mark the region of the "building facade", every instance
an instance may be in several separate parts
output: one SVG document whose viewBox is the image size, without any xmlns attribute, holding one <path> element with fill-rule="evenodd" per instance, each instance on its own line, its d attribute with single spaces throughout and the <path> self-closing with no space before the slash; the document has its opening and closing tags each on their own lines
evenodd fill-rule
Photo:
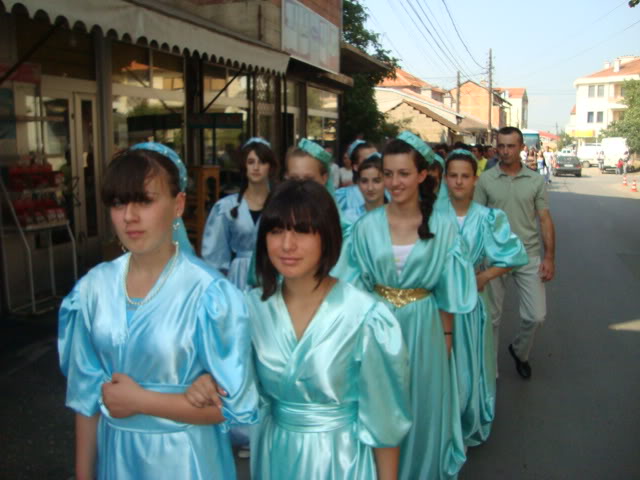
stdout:
<svg viewBox="0 0 640 480">
<path fill-rule="evenodd" d="M 497 87 L 495 90 L 505 99 L 510 103 L 505 106 L 505 122 L 507 126 L 513 126 L 522 129 L 528 128 L 528 96 L 525 88 L 521 87 Z"/>
<path fill-rule="evenodd" d="M 574 116 L 566 128 L 567 133 L 577 139 L 579 145 L 597 142 L 601 132 L 612 122 L 620 119 L 626 108 L 623 102 L 624 92 L 623 84 L 625 80 L 640 80 L 640 56 L 624 56 L 616 58 L 613 62 L 605 62 L 603 70 L 579 78 L 573 83 L 576 90 L 576 99 Z"/>
<path fill-rule="evenodd" d="M 268 139 L 279 157 L 301 137 L 309 137 L 329 147 L 339 144 L 341 95 L 354 84 L 348 73 L 386 68 L 356 49 L 341 43 L 341 0 L 62 0 L 48 3 L 41 0 L 0 0 L 0 166 L 7 185 L 9 172 L 14 180 L 7 188 L 12 205 L 26 208 L 22 221 L 53 198 L 38 199 L 44 190 L 25 188 L 25 178 L 30 184 L 46 178 L 57 179 L 56 202 L 70 226 L 70 232 L 53 231 L 51 241 L 39 233 L 3 237 L 3 289 L 10 285 L 17 296 L 29 289 L 25 269 L 27 250 L 35 272 L 51 270 L 67 286 L 76 260 L 80 275 L 103 258 L 103 244 L 113 238 L 107 215 L 98 196 L 104 168 L 115 152 L 138 142 L 152 140 L 174 147 L 188 166 L 219 165 L 221 173 L 219 191 L 232 191 L 238 183 L 237 151 L 247 138 L 258 135 Z M 35 292 L 48 283 L 49 273 L 35 276 Z M 2 224 L 11 222 L 13 214 L 3 200 Z M 54 248 L 50 269 L 48 245 Z"/>
</svg>

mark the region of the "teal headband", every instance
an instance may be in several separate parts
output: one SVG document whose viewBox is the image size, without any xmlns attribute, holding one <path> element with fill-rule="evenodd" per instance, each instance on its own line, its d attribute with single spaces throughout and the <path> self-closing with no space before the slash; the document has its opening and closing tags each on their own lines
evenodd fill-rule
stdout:
<svg viewBox="0 0 640 480">
<path fill-rule="evenodd" d="M 155 142 L 145 142 L 143 143 L 139 143 L 131 147 L 130 150 L 147 150 L 156 152 L 170 159 L 178 169 L 179 177 L 179 187 L 181 192 L 185 192 L 187 187 L 188 179 L 187 171 L 185 166 L 176 152 L 165 145 Z"/>
<path fill-rule="evenodd" d="M 374 152 L 368 156 L 365 160 L 366 161 L 374 160 L 378 160 L 382 159 L 382 155 L 378 152 Z"/>
<path fill-rule="evenodd" d="M 322 146 L 310 140 L 304 138 L 298 143 L 298 147 L 324 164 L 328 169 L 330 166 L 332 159 L 331 154 L 325 150 Z"/>
<path fill-rule="evenodd" d="M 367 143 L 365 140 L 359 139 L 351 143 L 348 148 L 346 152 L 347 156 L 350 158 L 357 147 L 366 143 Z"/>
<path fill-rule="evenodd" d="M 453 155 L 462 155 L 470 157 L 477 161 L 477 160 L 474 154 L 470 151 L 465 149 L 460 148 L 452 150 L 448 155 L 447 158 L 448 161 Z"/>
<path fill-rule="evenodd" d="M 402 141 L 408 144 L 424 157 L 428 164 L 430 164 L 437 160 L 433 151 L 430 146 L 416 135 L 408 131 L 403 131 L 395 138 Z"/>
<path fill-rule="evenodd" d="M 259 143 L 264 145 L 271 149 L 272 148 L 270 142 L 269 142 L 263 138 L 259 137 L 253 137 L 249 139 L 243 144 L 242 149 L 246 148 L 248 146 L 253 143 Z"/>
</svg>

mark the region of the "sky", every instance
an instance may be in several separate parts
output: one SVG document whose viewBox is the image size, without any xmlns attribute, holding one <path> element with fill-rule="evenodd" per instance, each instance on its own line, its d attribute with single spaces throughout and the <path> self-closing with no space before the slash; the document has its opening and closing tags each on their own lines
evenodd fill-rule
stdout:
<svg viewBox="0 0 640 480">
<path fill-rule="evenodd" d="M 640 55 L 640 5 L 629 9 L 627 0 L 540 0 L 534 1 L 510 0 L 361 0 L 369 15 L 367 27 L 380 35 L 381 44 L 400 60 L 402 68 L 431 84 L 447 88 L 455 87 L 457 70 L 462 70 L 462 82 L 469 78 L 475 81 L 487 80 L 489 50 L 493 49 L 493 86 L 526 88 L 529 100 L 528 128 L 554 132 L 564 129 L 575 101 L 574 81 L 578 78 L 602 70 L 605 62 L 623 55 Z"/>
</svg>

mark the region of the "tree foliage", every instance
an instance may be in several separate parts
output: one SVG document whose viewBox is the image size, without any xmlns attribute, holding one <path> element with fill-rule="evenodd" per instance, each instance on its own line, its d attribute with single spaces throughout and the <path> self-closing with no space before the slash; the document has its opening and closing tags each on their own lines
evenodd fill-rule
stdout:
<svg viewBox="0 0 640 480">
<path fill-rule="evenodd" d="M 563 130 L 560 134 L 560 139 L 557 143 L 557 147 L 559 151 L 560 150 L 566 147 L 572 146 L 575 142 L 574 138 L 572 137 L 567 133 Z"/>
<path fill-rule="evenodd" d="M 368 15 L 365 7 L 357 0 L 344 0 L 343 7 L 343 40 L 347 43 L 362 50 L 377 59 L 390 65 L 391 69 L 387 72 L 364 73 L 353 75 L 354 87 L 346 91 L 343 98 L 342 113 L 343 122 L 341 127 L 343 140 L 350 142 L 359 135 L 363 135 L 367 140 L 377 142 L 388 136 L 394 136 L 397 132 L 398 128 L 387 122 L 383 114 L 378 111 L 375 95 L 374 87 L 387 76 L 393 76 L 398 60 L 391 56 L 389 51 L 384 49 L 380 42 L 380 35 L 367 29 L 365 25 Z"/>
<path fill-rule="evenodd" d="M 640 3 L 640 0 L 629 0 L 628 4 L 630 5 L 628 6 L 632 8 L 636 6 Z"/>
<path fill-rule="evenodd" d="M 632 152 L 640 152 L 640 80 L 628 80 L 623 83 L 624 98 L 623 102 L 627 107 L 620 120 L 611 123 L 601 134 L 605 137 L 623 137 L 627 139 L 627 144 Z"/>
</svg>

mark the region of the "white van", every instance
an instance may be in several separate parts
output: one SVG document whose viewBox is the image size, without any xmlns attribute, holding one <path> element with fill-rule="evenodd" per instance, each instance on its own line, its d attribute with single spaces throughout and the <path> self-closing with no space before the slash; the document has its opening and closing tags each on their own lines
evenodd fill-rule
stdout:
<svg viewBox="0 0 640 480">
<path fill-rule="evenodd" d="M 616 170 L 616 165 L 619 159 L 624 159 L 626 155 L 625 154 L 629 149 L 625 138 L 621 137 L 609 137 L 603 139 L 601 143 L 601 149 L 604 153 L 605 156 L 604 161 L 603 172 Z"/>
<path fill-rule="evenodd" d="M 588 143 L 578 147 L 577 152 L 577 156 L 581 162 L 583 167 L 586 168 L 590 167 L 592 165 L 597 166 L 597 153 L 602 150 L 601 143 Z"/>
</svg>

